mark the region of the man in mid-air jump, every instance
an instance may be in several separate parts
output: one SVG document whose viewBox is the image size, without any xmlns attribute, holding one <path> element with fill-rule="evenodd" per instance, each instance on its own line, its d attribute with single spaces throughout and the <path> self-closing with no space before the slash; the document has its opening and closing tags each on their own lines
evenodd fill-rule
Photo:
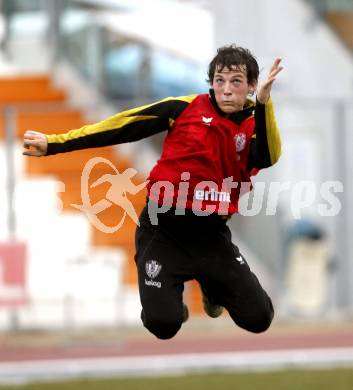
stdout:
<svg viewBox="0 0 353 390">
<path fill-rule="evenodd" d="M 249 50 L 233 45 L 219 48 L 209 66 L 208 75 L 211 88 L 209 93 L 179 97 L 171 97 L 152 104 L 119 113 L 103 121 L 61 134 L 46 135 L 35 131 L 27 131 L 24 136 L 24 155 L 43 156 L 83 149 L 136 141 L 162 131 L 168 130 L 164 143 L 162 154 L 149 175 L 147 204 L 140 217 L 140 225 L 136 231 L 136 260 L 142 309 L 141 318 L 144 326 L 158 338 L 167 339 L 174 336 L 188 316 L 188 311 L 182 296 L 185 281 L 195 279 L 199 282 L 203 295 L 203 302 L 206 313 L 212 317 L 218 317 L 225 308 L 235 323 L 246 330 L 257 333 L 265 331 L 270 325 L 274 314 L 271 300 L 260 284 L 237 247 L 232 243 L 227 221 L 237 211 L 241 183 L 249 183 L 253 174 L 276 163 L 281 153 L 281 142 L 274 115 L 270 94 L 273 83 L 281 69 L 279 57 L 274 62 L 266 79 L 258 86 L 259 67 L 256 60 Z M 149 217 L 159 212 L 157 223 Z M 258 91 L 255 103 L 248 98 Z"/>
</svg>

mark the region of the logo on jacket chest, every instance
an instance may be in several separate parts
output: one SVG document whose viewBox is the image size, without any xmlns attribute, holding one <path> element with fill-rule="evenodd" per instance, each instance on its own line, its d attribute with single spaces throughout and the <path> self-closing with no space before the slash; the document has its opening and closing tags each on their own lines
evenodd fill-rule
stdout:
<svg viewBox="0 0 353 390">
<path fill-rule="evenodd" d="M 202 123 L 205 125 L 210 126 L 213 119 L 213 117 L 208 117 L 202 116 Z"/>
<path fill-rule="evenodd" d="M 240 152 L 244 150 L 246 143 L 246 134 L 244 133 L 239 133 L 234 136 L 234 140 L 236 149 L 236 152 Z"/>
</svg>

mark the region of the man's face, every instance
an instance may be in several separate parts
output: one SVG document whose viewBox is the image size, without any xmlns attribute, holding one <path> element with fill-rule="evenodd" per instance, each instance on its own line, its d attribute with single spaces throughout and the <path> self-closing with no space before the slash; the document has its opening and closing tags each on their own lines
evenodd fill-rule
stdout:
<svg viewBox="0 0 353 390">
<path fill-rule="evenodd" d="M 226 67 L 221 70 L 217 66 L 212 83 L 212 87 L 214 90 L 216 101 L 220 109 L 227 114 L 231 114 L 242 110 L 245 104 L 248 94 L 255 91 L 256 84 L 248 84 L 246 66 L 244 65 L 238 67 L 233 67 L 230 69 Z"/>
</svg>

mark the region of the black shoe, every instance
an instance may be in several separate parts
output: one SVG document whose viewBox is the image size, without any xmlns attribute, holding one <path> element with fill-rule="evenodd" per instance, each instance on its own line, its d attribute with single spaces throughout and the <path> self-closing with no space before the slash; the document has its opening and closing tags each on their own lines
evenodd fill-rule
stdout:
<svg viewBox="0 0 353 390">
<path fill-rule="evenodd" d="M 202 287 L 201 286 L 202 298 L 203 306 L 204 310 L 208 316 L 212 318 L 216 318 L 222 315 L 224 308 L 221 306 L 210 301 Z"/>
<path fill-rule="evenodd" d="M 188 320 L 189 316 L 189 311 L 187 306 L 185 306 L 187 305 L 183 303 L 183 323 L 184 323 Z"/>
</svg>

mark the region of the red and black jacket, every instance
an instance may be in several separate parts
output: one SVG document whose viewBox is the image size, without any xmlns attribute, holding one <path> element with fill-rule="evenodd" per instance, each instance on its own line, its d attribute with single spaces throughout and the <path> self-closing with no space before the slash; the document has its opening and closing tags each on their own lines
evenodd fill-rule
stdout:
<svg viewBox="0 0 353 390">
<path fill-rule="evenodd" d="M 276 163 L 281 153 L 281 142 L 274 115 L 271 98 L 265 105 L 248 101 L 243 110 L 227 116 L 218 108 L 212 89 L 209 94 L 203 94 L 168 98 L 156 103 L 122 112 L 100 122 L 61 134 L 48 135 L 48 155 L 87 148 L 98 147 L 136 141 L 162 131 L 168 130 L 164 143 L 162 154 L 149 175 L 148 196 L 156 202 L 170 205 L 174 207 L 183 207 L 231 214 L 237 211 L 240 183 L 250 181 L 250 177 L 260 169 L 268 167 Z M 171 184 L 163 186 L 164 181 Z M 233 183 L 229 189 L 229 181 Z"/>
</svg>

